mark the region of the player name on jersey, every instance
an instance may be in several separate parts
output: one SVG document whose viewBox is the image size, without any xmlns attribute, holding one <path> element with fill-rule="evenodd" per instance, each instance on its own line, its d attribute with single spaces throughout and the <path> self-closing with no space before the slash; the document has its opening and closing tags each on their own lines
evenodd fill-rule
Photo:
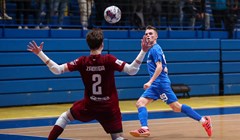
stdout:
<svg viewBox="0 0 240 140">
<path fill-rule="evenodd" d="M 103 66 L 87 66 L 86 71 L 105 71 L 105 67 Z"/>
</svg>

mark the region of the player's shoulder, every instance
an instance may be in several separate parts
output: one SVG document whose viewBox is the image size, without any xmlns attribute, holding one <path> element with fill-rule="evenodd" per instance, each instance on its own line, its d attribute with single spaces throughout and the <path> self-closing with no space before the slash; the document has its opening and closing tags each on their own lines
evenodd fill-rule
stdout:
<svg viewBox="0 0 240 140">
<path fill-rule="evenodd" d="M 160 47 L 161 48 L 160 44 L 156 43 L 156 45 L 155 43 L 153 47 L 159 48 Z"/>
<path fill-rule="evenodd" d="M 80 61 L 81 60 L 85 60 L 89 58 L 89 56 L 81 56 L 76 59 L 76 60 Z"/>
<path fill-rule="evenodd" d="M 116 59 L 116 57 L 114 55 L 110 54 L 105 54 L 101 56 L 109 59 Z"/>
<path fill-rule="evenodd" d="M 103 54 L 103 56 L 108 57 L 114 57 L 114 55 L 110 54 Z"/>
<path fill-rule="evenodd" d="M 155 43 L 157 44 L 154 44 L 153 48 L 156 50 L 162 50 L 162 48 L 159 44 Z"/>
</svg>

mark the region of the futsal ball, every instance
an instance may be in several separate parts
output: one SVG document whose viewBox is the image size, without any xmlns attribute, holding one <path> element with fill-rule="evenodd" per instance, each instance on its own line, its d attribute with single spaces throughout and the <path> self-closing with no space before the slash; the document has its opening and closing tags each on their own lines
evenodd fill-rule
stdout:
<svg viewBox="0 0 240 140">
<path fill-rule="evenodd" d="M 121 10 L 116 6 L 110 6 L 106 8 L 104 12 L 104 17 L 107 22 L 111 24 L 117 23 L 121 18 Z"/>
</svg>

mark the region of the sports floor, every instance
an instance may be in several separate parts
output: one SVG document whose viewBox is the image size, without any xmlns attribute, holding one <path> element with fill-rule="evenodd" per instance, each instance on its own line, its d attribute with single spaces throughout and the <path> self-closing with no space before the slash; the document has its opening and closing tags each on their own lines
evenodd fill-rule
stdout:
<svg viewBox="0 0 240 140">
<path fill-rule="evenodd" d="M 128 132 L 131 130 L 139 128 L 139 124 L 135 106 L 135 100 L 127 101 L 121 101 L 120 105 L 123 115 L 124 136 L 130 140 L 240 140 L 240 95 L 230 95 L 228 96 L 215 96 L 201 97 L 181 98 L 179 99 L 180 103 L 187 104 L 193 108 L 202 115 L 209 115 L 212 117 L 213 127 L 213 136 L 209 138 L 199 122 L 197 122 L 187 117 L 181 113 L 173 113 L 166 104 L 159 100 L 153 103 L 148 106 L 149 114 L 149 124 L 151 136 L 147 138 L 135 138 L 130 136 Z M 48 134 L 55 122 L 58 116 L 69 108 L 72 104 L 56 104 L 52 105 L 23 106 L 19 107 L 0 107 L 0 140 L 43 140 L 47 139 Z M 59 139 L 85 140 L 110 140 L 110 136 L 105 133 L 99 124 L 95 122 L 83 123 L 76 121 L 67 126 L 65 130 Z"/>
</svg>

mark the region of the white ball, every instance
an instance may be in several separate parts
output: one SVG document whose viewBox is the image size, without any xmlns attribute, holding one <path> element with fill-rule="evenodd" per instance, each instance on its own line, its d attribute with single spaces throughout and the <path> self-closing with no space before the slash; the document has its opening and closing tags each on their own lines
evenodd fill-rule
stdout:
<svg viewBox="0 0 240 140">
<path fill-rule="evenodd" d="M 121 18 L 121 10 L 116 6 L 110 6 L 106 8 L 104 12 L 104 17 L 107 22 L 111 24 L 117 23 Z"/>
</svg>

